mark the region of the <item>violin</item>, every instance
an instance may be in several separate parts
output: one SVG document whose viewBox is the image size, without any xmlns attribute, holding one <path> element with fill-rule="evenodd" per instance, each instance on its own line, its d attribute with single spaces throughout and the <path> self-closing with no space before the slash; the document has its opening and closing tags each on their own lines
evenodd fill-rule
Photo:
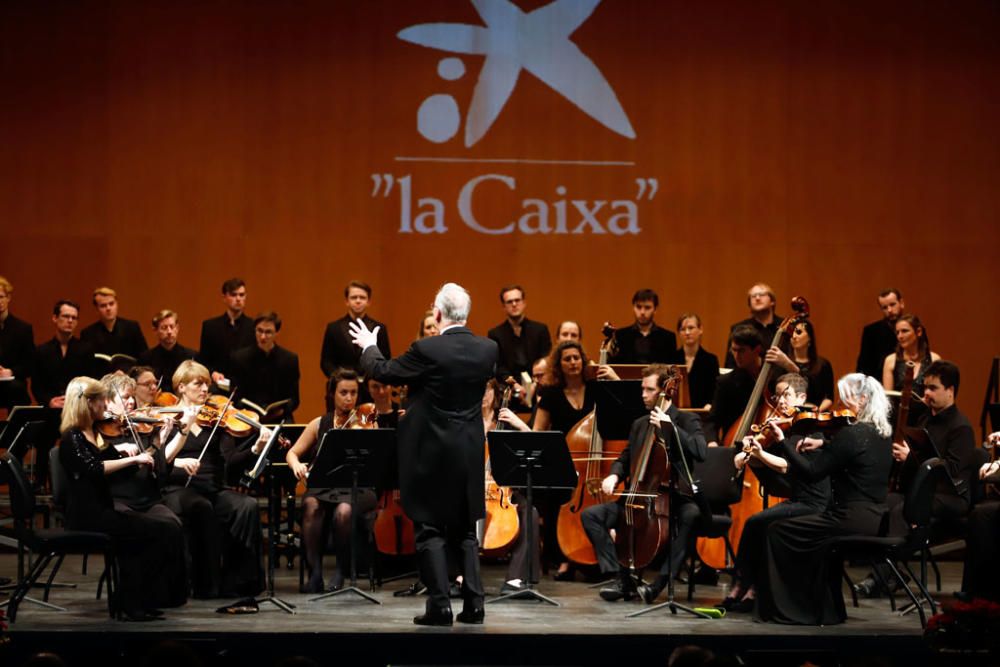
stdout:
<svg viewBox="0 0 1000 667">
<path fill-rule="evenodd" d="M 134 411 L 127 416 L 123 414 L 117 415 L 110 413 L 106 413 L 105 418 L 96 422 L 97 431 L 105 437 L 114 438 L 119 437 L 128 432 L 130 422 L 138 434 L 149 434 L 161 424 L 161 420 L 149 416 L 137 414 L 138 411 Z"/>
<path fill-rule="evenodd" d="M 250 410 L 239 409 L 232 407 L 230 400 L 223 396 L 214 395 L 209 397 L 205 404 L 200 408 L 195 423 L 204 428 L 214 428 L 217 424 L 235 438 L 242 438 L 250 434 L 255 428 L 257 414 Z M 161 412 L 174 411 L 168 408 L 159 410 Z"/>
<path fill-rule="evenodd" d="M 354 409 L 344 418 L 334 417 L 334 428 L 341 429 L 368 429 L 377 428 L 377 418 L 379 414 L 377 408 L 374 403 L 365 403 L 358 406 Z"/>
<path fill-rule="evenodd" d="M 165 391 L 158 391 L 153 403 L 154 406 L 163 407 L 169 407 L 179 405 L 180 399 L 175 394 Z"/>
</svg>

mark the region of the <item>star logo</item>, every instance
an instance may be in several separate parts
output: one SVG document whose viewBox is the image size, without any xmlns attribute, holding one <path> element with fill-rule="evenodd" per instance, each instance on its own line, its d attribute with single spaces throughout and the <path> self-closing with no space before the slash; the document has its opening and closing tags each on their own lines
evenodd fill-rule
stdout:
<svg viewBox="0 0 1000 667">
<path fill-rule="evenodd" d="M 497 118 L 513 92 L 522 70 L 527 71 L 607 128 L 629 139 L 634 139 L 636 135 L 612 88 L 594 63 L 570 39 L 570 35 L 589 18 L 601 0 L 557 0 L 528 13 L 523 12 L 509 0 L 470 0 L 486 26 L 454 23 L 430 23 L 411 26 L 397 33 L 400 39 L 422 46 L 454 53 L 486 56 L 465 120 L 465 147 L 471 147 L 483 137 Z M 461 115 L 456 100 L 450 95 L 437 94 L 427 98 L 418 111 L 418 130 L 426 138 L 439 144 L 458 134 Z M 465 65 L 460 58 L 448 57 L 439 62 L 438 73 L 445 80 L 457 80 L 465 74 Z"/>
</svg>

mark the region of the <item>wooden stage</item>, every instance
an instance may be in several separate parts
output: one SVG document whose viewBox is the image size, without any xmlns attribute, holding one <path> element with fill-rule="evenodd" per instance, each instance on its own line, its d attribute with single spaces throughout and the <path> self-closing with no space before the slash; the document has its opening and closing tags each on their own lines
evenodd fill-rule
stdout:
<svg viewBox="0 0 1000 667">
<path fill-rule="evenodd" d="M 136 664 L 155 642 L 169 639 L 189 643 L 212 664 L 271 665 L 280 657 L 299 654 L 315 657 L 321 664 L 355 665 L 510 664 L 618 665 L 626 655 L 632 665 L 665 665 L 670 652 L 678 645 L 693 643 L 739 657 L 746 665 L 802 665 L 807 659 L 818 665 L 850 664 L 860 657 L 885 656 L 890 664 L 928 664 L 932 659 L 925 648 L 917 615 L 899 616 L 890 612 L 888 599 L 862 600 L 860 608 L 850 608 L 850 621 L 840 626 L 808 627 L 755 623 L 750 615 L 731 614 L 719 620 L 701 620 L 663 610 L 633 619 L 624 616 L 643 607 L 641 602 L 604 603 L 587 583 L 543 581 L 539 589 L 562 604 L 558 607 L 532 601 L 509 601 L 487 605 L 486 625 L 425 628 L 413 625 L 411 618 L 422 610 L 423 598 L 393 597 L 392 591 L 407 587 L 411 579 L 388 583 L 374 595 L 384 604 L 376 605 L 355 596 L 341 596 L 313 603 L 297 591 L 297 571 L 278 570 L 277 596 L 297 606 L 294 616 L 266 603 L 257 614 L 236 616 L 215 613 L 215 608 L 230 601 L 192 601 L 180 609 L 167 610 L 167 620 L 135 624 L 110 621 L 103 601 L 95 600 L 97 574 L 80 575 L 80 560 L 66 561 L 57 580 L 79 585 L 74 589 L 53 589 L 50 601 L 65 607 L 65 612 L 51 611 L 25 601 L 10 632 L 12 641 L 0 652 L 0 664 L 17 665 L 32 652 L 50 647 L 75 664 Z M 958 586 L 961 563 L 942 563 L 944 600 Z M 709 606 L 723 597 L 723 586 L 698 586 L 695 604 Z M 491 565 L 483 569 L 488 593 L 496 593 L 504 573 L 503 566 Z M 0 573 L 14 573 L 12 554 L 0 555 Z M 678 584 L 678 600 L 685 603 L 686 587 Z"/>
</svg>

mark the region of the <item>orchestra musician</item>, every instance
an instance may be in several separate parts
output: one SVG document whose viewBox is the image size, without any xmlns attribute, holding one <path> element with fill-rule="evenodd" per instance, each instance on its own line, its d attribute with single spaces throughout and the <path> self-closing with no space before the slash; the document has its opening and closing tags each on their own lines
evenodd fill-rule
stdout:
<svg viewBox="0 0 1000 667">
<path fill-rule="evenodd" d="M 309 574 L 304 593 L 323 593 L 325 581 L 322 566 L 328 524 L 332 519 L 334 540 L 337 556 L 337 569 L 330 583 L 330 590 L 339 590 L 350 571 L 352 512 L 356 509 L 365 520 L 356 522 L 357 529 L 356 544 L 367 545 L 369 532 L 377 502 L 374 490 L 370 488 L 358 489 L 357 508 L 351 508 L 351 488 L 333 488 L 320 486 L 317 480 L 312 481 L 303 499 L 302 534 Z M 297 480 L 307 480 L 311 467 L 301 459 L 316 449 L 315 457 L 322 439 L 331 429 L 349 428 L 354 422 L 359 390 L 359 376 L 353 369 L 338 369 L 330 376 L 329 383 L 333 412 L 311 420 L 302 434 L 286 454 L 286 462 Z"/>
<path fill-rule="evenodd" d="M 682 473 L 676 439 L 662 432 L 663 425 L 670 425 L 677 435 L 688 465 L 692 468 L 707 455 L 705 438 L 697 415 L 679 411 L 672 400 L 668 398 L 665 410 L 658 409 L 657 401 L 670 374 L 669 368 L 661 364 L 653 364 L 643 368 L 641 387 L 643 405 L 651 412 L 638 418 L 632 423 L 627 445 L 612 466 L 611 472 L 601 483 L 602 492 L 611 496 L 621 481 L 629 488 L 632 459 L 639 456 L 649 426 L 655 428 L 657 441 L 667 448 L 669 459 L 679 464 L 671 467 L 672 483 L 677 491 L 671 495 L 670 512 L 675 514 L 677 533 L 670 537 L 670 552 L 654 582 L 637 590 L 630 572 L 620 564 L 610 532 L 618 525 L 623 511 L 623 500 L 590 506 L 582 512 L 581 522 L 595 550 L 602 575 L 614 576 L 614 583 L 599 590 L 600 597 L 607 601 L 628 600 L 638 595 L 650 604 L 666 586 L 669 572 L 678 573 L 685 557 L 690 533 L 700 514 L 688 476 Z"/>
<path fill-rule="evenodd" d="M 254 326 L 252 320 L 244 313 L 247 295 L 246 283 L 242 278 L 234 277 L 223 282 L 221 289 L 225 312 L 220 316 L 203 321 L 201 330 L 198 362 L 211 370 L 212 383 L 221 387 L 227 387 L 230 360 L 232 353 L 254 344 Z"/>
<path fill-rule="evenodd" d="M 774 445 L 764 447 L 759 436 L 745 436 L 743 443 L 744 450 L 736 455 L 734 463 L 739 471 L 745 465 L 751 465 L 764 486 L 768 488 L 776 475 L 784 477 L 791 491 L 785 502 L 778 503 L 752 515 L 744 525 L 736 557 L 736 581 L 726 597 L 719 606 L 731 612 L 749 612 L 753 610 L 758 573 L 765 564 L 765 540 L 767 528 L 777 520 L 818 513 L 826 509 L 830 496 L 829 478 L 808 481 L 793 473 L 789 475 L 789 466 L 782 454 L 781 442 L 787 438 L 791 447 L 808 434 L 808 425 L 803 429 L 794 424 L 786 435 L 780 426 L 773 429 Z M 788 373 L 779 377 L 774 388 L 779 418 L 793 413 L 795 408 L 807 404 L 808 380 L 797 373 Z M 816 452 L 807 452 L 802 455 L 810 460 Z"/>
<path fill-rule="evenodd" d="M 700 316 L 695 313 L 684 313 L 678 318 L 677 331 L 681 341 L 681 347 L 677 349 L 669 363 L 684 364 L 688 372 L 687 379 L 691 404 L 692 408 L 701 408 L 710 407 L 712 398 L 719 373 L 719 362 L 716 355 L 705 350 L 702 346 L 703 331 Z"/>
<path fill-rule="evenodd" d="M 125 514 L 140 513 L 160 529 L 159 540 L 164 544 L 163 563 L 165 567 L 149 585 L 160 587 L 160 598 L 164 607 L 178 606 L 187 601 L 188 587 L 182 520 L 164 504 L 160 483 L 182 446 L 187 433 L 195 421 L 198 409 L 188 407 L 180 416 L 175 428 L 174 420 L 165 416 L 158 428 L 142 431 L 129 421 L 135 410 L 135 380 L 120 373 L 105 375 L 100 381 L 105 390 L 106 416 L 98 421 L 97 443 L 101 460 L 109 462 L 146 452 L 153 459 L 150 465 L 127 466 L 106 475 L 115 511 Z"/>
<path fill-rule="evenodd" d="M 733 331 L 742 326 L 750 326 L 757 334 L 758 338 L 766 344 L 773 339 L 783 319 L 782 317 L 776 314 L 776 297 L 772 288 L 767 283 L 756 283 L 747 291 L 747 303 L 750 310 L 750 316 L 730 326 L 730 343 Z M 724 364 L 728 368 L 737 368 L 736 363 L 727 344 L 727 353 Z"/>
<path fill-rule="evenodd" d="M 282 326 L 282 320 L 276 312 L 268 311 L 254 317 L 255 344 L 232 353 L 230 364 L 232 379 L 240 397 L 246 398 L 262 408 L 267 408 L 270 404 L 285 400 L 290 401 L 274 414 L 261 415 L 262 420 L 267 423 L 275 423 L 283 420 L 294 421 L 294 411 L 299 405 L 299 382 L 300 376 L 298 355 L 278 345 L 277 338 Z"/>
<path fill-rule="evenodd" d="M 485 515 L 484 488 L 485 475 L 484 446 L 485 434 L 480 410 L 485 384 L 496 372 L 498 353 L 496 342 L 476 336 L 465 326 L 472 303 L 467 291 L 457 284 L 447 283 L 435 295 L 434 310 L 441 334 L 416 341 L 400 358 L 385 361 L 377 345 L 378 331 L 369 331 L 363 321 L 350 324 L 354 341 L 362 350 L 361 364 L 366 373 L 385 383 L 410 386 L 408 410 L 398 427 L 400 488 L 404 511 L 414 521 L 422 581 L 427 585 L 426 613 L 413 618 L 417 625 L 452 625 L 453 619 L 449 597 L 447 550 L 454 552 L 463 579 L 461 590 L 463 609 L 454 619 L 464 623 L 482 623 L 484 619 L 484 591 L 479 571 L 479 553 L 474 524 Z"/>
<path fill-rule="evenodd" d="M 967 545 L 962 585 L 962 589 L 954 595 L 963 602 L 970 602 L 977 597 L 1000 603 L 1000 578 L 996 574 L 996 565 L 1000 560 L 1000 502 L 994 499 L 977 503 L 969 516 L 966 538 Z M 994 453 L 993 460 L 982 465 L 977 472 L 978 480 L 994 486 L 1000 484 L 1000 460 L 995 454 L 1000 445 L 1000 431 L 989 435 L 983 446 L 991 449 Z"/>
<path fill-rule="evenodd" d="M 870 376 L 850 373 L 839 380 L 838 388 L 841 401 L 856 414 L 856 421 L 840 429 L 830 441 L 809 437 L 793 442 L 782 440 L 783 454 L 792 472 L 806 480 L 831 479 L 832 503 L 822 513 L 777 521 L 767 530 L 765 566 L 758 572 L 756 615 L 759 620 L 793 624 L 835 624 L 845 622 L 846 614 L 842 591 L 842 565 L 830 557 L 830 551 L 838 537 L 846 535 L 874 536 L 878 534 L 886 508 L 887 482 L 892 461 L 891 444 L 890 404 L 879 382 Z M 810 460 L 801 453 L 816 449 L 818 453 Z"/>
<path fill-rule="evenodd" d="M 424 312 L 418 334 L 418 339 L 430 336 L 437 335 L 439 334 L 437 323 L 434 317 L 433 310 L 428 310 Z"/>
<path fill-rule="evenodd" d="M 194 598 L 207 598 L 256 596 L 263 588 L 260 520 L 256 499 L 229 489 L 228 481 L 248 470 L 272 433 L 263 428 L 250 447 L 240 447 L 233 436 L 210 419 L 203 423 L 195 422 L 190 428 L 166 481 L 164 500 L 168 507 L 183 520 L 189 539 L 192 567 L 191 575 Z M 208 417 L 210 412 L 205 407 L 212 379 L 208 369 L 197 361 L 187 360 L 180 364 L 172 379 L 173 388 L 180 400 L 179 408 L 196 407 Z"/>
<path fill-rule="evenodd" d="M 354 370 L 360 376 L 359 380 L 363 383 L 365 378 L 360 372 L 360 352 L 353 344 L 348 326 L 351 321 L 362 320 L 370 330 L 379 329 L 378 344 L 379 349 L 386 358 L 391 358 L 389 335 L 385 325 L 368 316 L 368 309 L 371 303 L 372 289 L 367 283 L 352 279 L 344 289 L 345 304 L 348 312 L 339 319 L 328 323 L 324 333 L 320 358 L 320 365 L 325 377 L 330 378 L 334 371 L 343 368 Z M 362 383 L 360 396 L 363 401 L 368 399 L 366 387 Z"/>
<path fill-rule="evenodd" d="M 157 397 L 160 386 L 160 381 L 153 368 L 148 366 L 137 365 L 130 370 L 128 376 L 134 380 L 135 384 L 133 393 L 133 397 L 137 408 L 144 408 L 153 405 Z"/>
<path fill-rule="evenodd" d="M 93 372 L 95 365 L 92 348 L 73 335 L 78 324 L 79 307 L 74 301 L 60 300 L 54 305 L 52 320 L 56 332 L 53 338 L 37 347 L 35 352 L 36 368 L 31 387 L 35 399 L 38 404 L 52 408 L 61 409 L 64 403 L 66 386 L 72 378 L 88 376 Z"/>
<path fill-rule="evenodd" d="M 514 377 L 516 405 L 521 405 L 521 398 L 525 390 L 521 383 L 523 373 L 528 373 L 534 360 L 549 353 L 553 347 L 548 327 L 543 323 L 528 319 L 525 314 L 526 306 L 526 297 L 522 286 L 514 284 L 502 287 L 500 291 L 500 299 L 505 312 L 505 321 L 489 330 L 488 337 L 497 343 L 499 351 L 499 362 L 497 372 L 497 379 L 504 382 L 507 377 Z"/>
<path fill-rule="evenodd" d="M 818 355 L 815 332 L 811 320 L 805 319 L 797 323 L 790 337 L 791 357 L 775 345 L 766 351 L 765 360 L 774 364 L 791 373 L 798 373 L 805 377 L 808 383 L 807 403 L 821 411 L 825 411 L 832 407 L 834 395 L 833 390 L 834 375 L 830 362 L 825 358 Z"/>
<path fill-rule="evenodd" d="M 615 334 L 617 346 L 608 356 L 608 364 L 635 364 L 668 363 L 675 354 L 676 346 L 676 337 L 673 332 L 659 326 L 655 321 L 655 313 L 659 304 L 659 297 L 653 289 L 639 289 L 633 294 L 632 301 L 634 320 L 632 325 L 617 330 Z"/>
<path fill-rule="evenodd" d="M 28 380 L 33 371 L 35 347 L 32 325 L 10 314 L 10 303 L 14 290 L 13 285 L 4 277 L 0 275 L 0 408 L 9 410 L 16 405 L 30 405 L 31 401 L 28 392 Z"/>
<path fill-rule="evenodd" d="M 141 513 L 123 513 L 115 510 L 107 476 L 129 467 L 153 465 L 153 458 L 145 452 L 102 461 L 94 426 L 95 422 L 105 416 L 105 388 L 99 381 L 87 377 L 72 378 L 66 388 L 60 428 L 62 434 L 59 450 L 59 460 L 68 476 L 65 522 L 68 529 L 109 533 L 115 543 L 115 549 L 120 575 L 119 597 L 121 621 L 149 621 L 162 616 L 159 607 L 165 606 L 160 587 L 153 581 L 172 566 L 165 560 L 175 552 L 176 544 L 167 544 L 168 534 L 164 529 L 165 524 Z"/>
<path fill-rule="evenodd" d="M 162 309 L 152 319 L 152 326 L 158 339 L 157 345 L 141 353 L 138 358 L 138 365 L 152 367 L 157 378 L 171 378 L 181 362 L 190 359 L 195 359 L 198 353 L 196 350 L 181 345 L 178 341 L 180 326 L 178 314 L 172 310 Z"/>
<path fill-rule="evenodd" d="M 556 338 L 556 343 L 562 342 L 564 340 L 574 340 L 578 342 L 582 340 L 582 328 L 578 322 L 569 320 L 560 323 L 557 329 Z"/>
<path fill-rule="evenodd" d="M 377 421 L 379 428 L 396 428 L 400 415 L 400 407 L 392 402 L 392 387 L 379 381 L 374 378 L 369 378 L 367 382 L 368 390 L 376 409 L 377 415 Z"/>
<path fill-rule="evenodd" d="M 901 293 L 897 288 L 887 288 L 880 292 L 877 298 L 878 304 L 883 314 L 883 318 L 868 324 L 863 329 L 856 371 L 877 378 L 882 377 L 883 364 L 886 357 L 894 351 L 897 344 L 895 328 L 896 320 L 903 314 L 905 307 Z"/>
<path fill-rule="evenodd" d="M 740 418 L 753 392 L 754 386 L 763 366 L 761 351 L 762 342 L 756 329 L 748 325 L 739 325 L 730 332 L 729 355 L 734 361 L 734 370 L 718 377 L 705 427 L 706 437 L 709 441 L 709 446 L 716 446 L 721 437 L 725 435 L 734 422 Z"/>
<path fill-rule="evenodd" d="M 965 415 L 957 408 L 956 401 L 960 380 L 959 368 L 953 362 L 938 360 L 927 365 L 923 374 L 923 403 L 927 409 L 917 422 L 917 427 L 927 430 L 936 451 L 919 454 L 911 449 L 905 440 L 891 444 L 893 458 L 903 464 L 900 474 L 901 491 L 890 493 L 887 500 L 889 511 L 888 534 L 892 536 L 905 536 L 910 528 L 903 515 L 903 505 L 917 467 L 925 460 L 937 454 L 944 460 L 948 474 L 947 479 L 941 480 L 935 490 L 931 512 L 934 519 L 951 520 L 963 517 L 969 513 L 971 506 L 971 486 L 977 482 L 977 468 L 973 454 L 976 447 L 974 429 Z M 869 576 L 856 584 L 855 588 L 861 596 L 872 597 L 884 592 L 876 583 L 876 578 Z M 888 568 L 879 572 L 889 575 Z M 892 578 L 885 576 L 883 582 Z"/>
<path fill-rule="evenodd" d="M 118 317 L 118 304 L 116 291 L 109 287 L 99 287 L 94 290 L 92 300 L 99 316 L 98 320 L 81 331 L 80 338 L 92 348 L 94 353 L 107 355 L 124 354 L 136 360 L 148 347 L 138 322 Z M 112 363 L 111 370 L 128 370 L 135 362 L 127 364 Z"/>
<path fill-rule="evenodd" d="M 940 359 L 940 355 L 931 350 L 926 329 L 916 315 L 905 313 L 896 318 L 895 327 L 897 345 L 895 350 L 884 359 L 882 370 L 882 383 L 886 390 L 893 390 L 903 385 L 907 361 L 915 365 L 914 369 L 913 392 L 918 396 L 923 394 L 922 380 L 930 364 Z M 913 417 L 918 417 L 919 413 L 910 412 Z"/>
</svg>

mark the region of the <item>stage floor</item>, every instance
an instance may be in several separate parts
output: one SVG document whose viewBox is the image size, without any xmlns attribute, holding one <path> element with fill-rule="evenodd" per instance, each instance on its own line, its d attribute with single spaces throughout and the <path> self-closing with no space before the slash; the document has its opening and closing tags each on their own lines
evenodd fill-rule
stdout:
<svg viewBox="0 0 1000 667">
<path fill-rule="evenodd" d="M 844 656 L 882 655 L 897 663 L 927 662 L 918 616 L 891 614 L 888 599 L 862 600 L 860 608 L 849 607 L 849 622 L 838 626 L 810 627 L 755 623 L 749 614 L 731 614 L 720 620 L 704 620 L 662 610 L 633 619 L 625 614 L 644 608 L 641 602 L 604 603 L 587 583 L 543 581 L 538 590 L 560 602 L 558 607 L 534 601 L 507 601 L 488 605 L 485 625 L 430 629 L 413 625 L 412 617 L 423 609 L 423 598 L 394 597 L 391 592 L 406 587 L 411 579 L 389 583 L 373 594 L 383 604 L 375 605 L 351 594 L 309 603 L 310 596 L 297 593 L 298 571 L 279 569 L 276 595 L 297 607 L 294 615 L 265 603 L 257 614 L 235 616 L 216 613 L 215 608 L 232 601 L 192 601 L 182 608 L 167 610 L 166 620 L 136 624 L 110 621 L 104 602 L 95 599 L 97 576 L 93 559 L 89 575 L 81 575 L 80 559 L 66 559 L 57 581 L 78 584 L 76 589 L 53 589 L 50 601 L 66 608 L 65 612 L 44 609 L 27 601 L 21 604 L 9 648 L 20 656 L 47 646 L 72 655 L 140 656 L 159 639 L 191 641 L 204 654 L 257 658 L 253 664 L 270 664 L 276 656 L 299 654 L 315 656 L 325 664 L 337 654 L 337 664 L 609 664 L 646 655 L 662 665 L 675 645 L 693 643 L 740 656 L 747 664 L 802 664 L 805 657 L 817 664 L 835 664 Z M 960 581 L 961 563 L 942 563 L 943 585 L 938 600 L 947 600 Z M 721 586 L 698 586 L 694 606 L 711 606 L 725 594 Z M 495 593 L 503 581 L 503 566 L 485 566 L 484 577 L 488 593 Z M 0 555 L 0 572 L 9 576 L 16 570 L 13 555 Z M 677 601 L 686 604 L 686 586 L 677 585 Z M 851 575 L 858 580 L 864 573 L 852 570 Z M 33 596 L 40 598 L 43 591 L 34 589 Z"/>
</svg>

